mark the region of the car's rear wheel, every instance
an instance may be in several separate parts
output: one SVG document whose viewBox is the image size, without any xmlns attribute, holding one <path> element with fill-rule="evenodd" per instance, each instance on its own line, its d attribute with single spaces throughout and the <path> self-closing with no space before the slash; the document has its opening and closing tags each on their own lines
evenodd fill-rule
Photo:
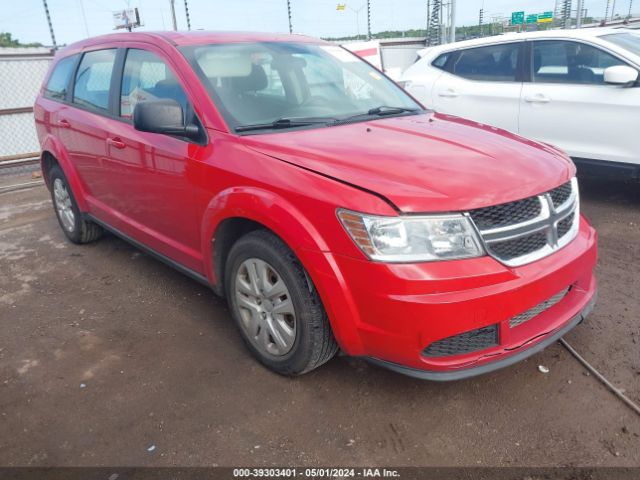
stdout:
<svg viewBox="0 0 640 480">
<path fill-rule="evenodd" d="M 53 203 L 57 218 L 61 228 L 65 234 L 72 242 L 80 244 L 90 242 L 99 238 L 103 232 L 102 228 L 98 225 L 90 221 L 84 219 L 76 203 L 75 198 L 66 178 L 59 166 L 55 165 L 51 169 L 48 176 L 51 188 L 51 194 Z"/>
<path fill-rule="evenodd" d="M 288 375 L 298 375 L 316 368 L 331 359 L 335 354 L 338 348 L 319 296 L 296 256 L 278 237 L 264 229 L 250 233 L 238 240 L 231 250 L 227 260 L 225 277 L 226 293 L 232 315 L 248 348 L 259 361 L 277 373 Z"/>
</svg>

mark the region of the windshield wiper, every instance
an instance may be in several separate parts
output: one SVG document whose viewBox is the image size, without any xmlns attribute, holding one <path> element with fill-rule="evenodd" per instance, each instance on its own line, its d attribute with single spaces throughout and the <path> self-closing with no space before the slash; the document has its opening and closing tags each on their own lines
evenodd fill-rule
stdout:
<svg viewBox="0 0 640 480">
<path fill-rule="evenodd" d="M 376 115 L 381 116 L 394 114 L 408 112 L 416 112 L 420 110 L 419 108 L 396 107 L 390 106 L 383 106 L 376 107 L 368 110 L 367 115 Z"/>
<path fill-rule="evenodd" d="M 235 127 L 235 132 L 243 132 L 256 130 L 281 129 L 299 127 L 317 124 L 327 124 L 328 122 L 336 120 L 335 118 L 280 118 L 270 123 L 252 124 L 242 125 Z"/>
<path fill-rule="evenodd" d="M 345 123 L 362 118 L 366 118 L 374 116 L 382 117 L 383 116 L 399 114 L 404 113 L 415 113 L 423 110 L 419 108 L 415 108 L 387 106 L 384 105 L 369 109 L 366 113 L 361 113 L 350 116 L 337 120 L 336 123 Z"/>
</svg>

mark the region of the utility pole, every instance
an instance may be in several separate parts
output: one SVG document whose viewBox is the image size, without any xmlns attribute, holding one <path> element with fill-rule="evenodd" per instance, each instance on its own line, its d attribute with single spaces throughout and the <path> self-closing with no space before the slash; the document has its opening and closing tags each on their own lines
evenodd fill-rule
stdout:
<svg viewBox="0 0 640 480">
<path fill-rule="evenodd" d="M 480 37 L 484 36 L 483 35 L 483 24 L 484 10 L 482 7 L 479 11 L 479 29 Z"/>
<path fill-rule="evenodd" d="M 292 34 L 293 32 L 292 21 L 291 4 L 291 0 L 287 0 L 287 7 L 288 17 L 289 29 L 289 33 Z"/>
<path fill-rule="evenodd" d="M 611 13 L 611 21 L 614 21 L 614 13 L 616 4 L 616 0 L 613 0 L 612 4 Z"/>
<path fill-rule="evenodd" d="M 453 43 L 456 41 L 456 0 L 450 0 L 451 6 L 450 5 L 451 11 L 450 20 L 451 24 L 450 29 L 450 42 Z"/>
<path fill-rule="evenodd" d="M 370 0 L 367 0 L 367 24 L 368 32 L 367 37 L 368 35 L 368 40 L 372 40 L 371 27 L 371 9 Z"/>
<path fill-rule="evenodd" d="M 175 0 L 170 0 L 170 4 L 171 10 L 172 20 L 173 30 L 175 31 L 179 30 L 177 28 L 177 22 L 175 8 Z"/>
<path fill-rule="evenodd" d="M 186 17 L 187 27 L 190 32 L 191 29 L 190 18 L 188 4 L 187 0 L 184 0 L 185 11 Z"/>
<path fill-rule="evenodd" d="M 50 32 L 52 43 L 54 50 L 57 50 L 57 44 L 52 24 L 48 7 L 47 2 L 46 0 L 43 0 L 43 3 L 47 20 Z"/>
<path fill-rule="evenodd" d="M 632 12 L 633 0 L 630 0 L 629 3 L 629 7 L 628 18 L 631 18 L 632 16 Z"/>
<path fill-rule="evenodd" d="M 356 16 L 357 30 L 357 38 L 359 41 L 360 37 L 359 16 L 362 10 L 366 7 L 367 7 L 369 13 L 369 2 L 368 0 L 366 5 L 364 4 L 360 7 L 356 9 L 348 6 L 347 4 L 347 8 L 352 11 L 353 11 Z"/>
</svg>

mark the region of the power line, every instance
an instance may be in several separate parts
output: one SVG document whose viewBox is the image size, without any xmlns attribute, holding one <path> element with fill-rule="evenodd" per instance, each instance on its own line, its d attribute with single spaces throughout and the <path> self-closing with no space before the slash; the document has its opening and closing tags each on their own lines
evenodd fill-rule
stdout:
<svg viewBox="0 0 640 480">
<path fill-rule="evenodd" d="M 88 37 L 90 36 L 88 27 L 87 20 L 84 7 L 83 0 L 78 0 L 78 1 L 80 7 L 84 25 L 86 36 Z"/>
<path fill-rule="evenodd" d="M 290 0 L 287 0 L 287 7 L 288 17 L 289 29 L 289 33 L 291 34 L 293 33 L 292 18 L 291 8 L 291 4 Z"/>
</svg>

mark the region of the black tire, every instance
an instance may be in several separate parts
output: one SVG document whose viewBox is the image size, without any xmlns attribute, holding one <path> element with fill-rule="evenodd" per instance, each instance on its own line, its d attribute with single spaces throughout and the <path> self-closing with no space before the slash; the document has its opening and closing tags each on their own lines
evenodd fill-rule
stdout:
<svg viewBox="0 0 640 480">
<path fill-rule="evenodd" d="M 85 220 L 77 205 L 73 192 L 62 170 L 58 165 L 54 165 L 50 170 L 48 175 L 52 201 L 59 224 L 61 228 L 69 240 L 77 244 L 82 244 L 92 242 L 100 238 L 103 233 L 102 227 L 90 221 Z M 57 179 L 62 184 L 68 193 L 74 219 L 72 228 L 67 228 L 62 220 L 60 212 L 57 206 L 54 189 Z"/>
<path fill-rule="evenodd" d="M 226 261 L 225 276 L 225 291 L 232 316 L 245 343 L 255 358 L 268 368 L 279 374 L 292 376 L 309 372 L 330 360 L 336 353 L 338 348 L 319 295 L 295 254 L 278 237 L 266 230 L 256 230 L 242 237 L 233 246 Z M 286 286 L 295 310 L 296 335 L 291 350 L 286 354 L 276 358 L 264 354 L 254 346 L 241 324 L 241 319 L 235 292 L 235 279 L 244 261 L 255 257 L 269 264 L 277 271 Z"/>
</svg>

